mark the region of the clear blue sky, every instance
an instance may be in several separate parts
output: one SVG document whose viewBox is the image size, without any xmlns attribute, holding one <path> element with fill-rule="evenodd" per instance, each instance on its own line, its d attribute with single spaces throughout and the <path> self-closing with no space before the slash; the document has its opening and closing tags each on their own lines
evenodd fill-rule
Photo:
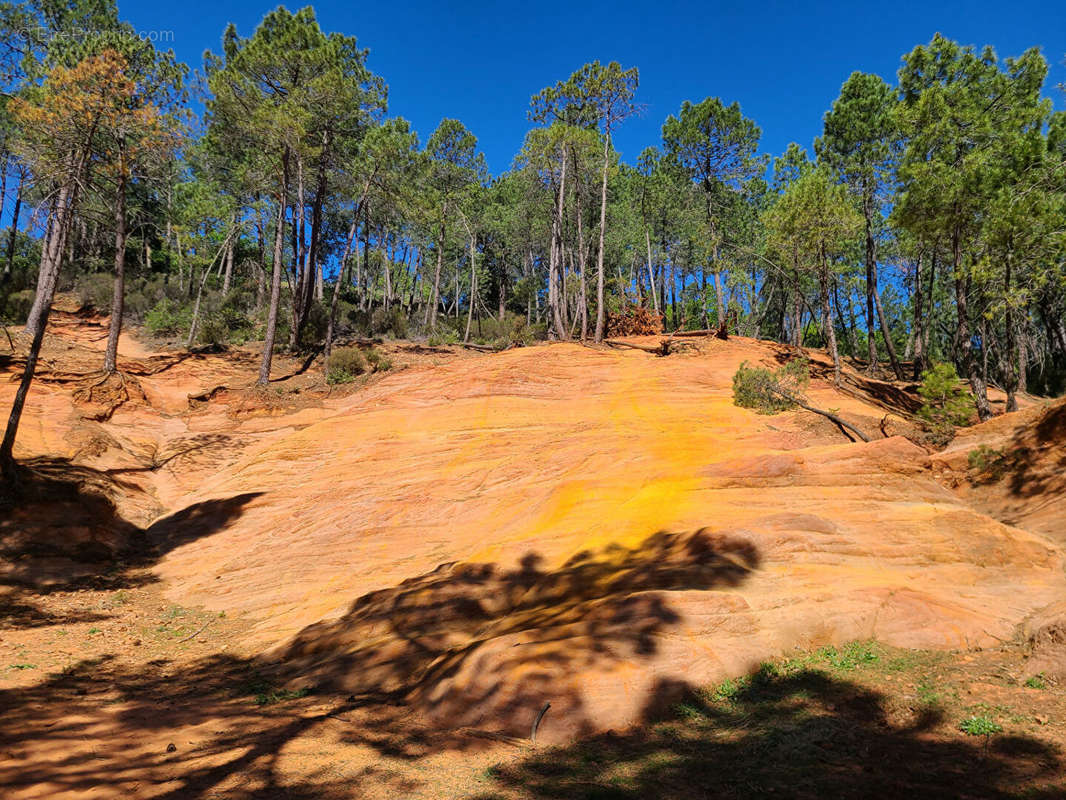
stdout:
<svg viewBox="0 0 1066 800">
<path fill-rule="evenodd" d="M 1051 65 L 1048 93 L 1059 109 L 1066 107 L 1063 94 L 1055 85 L 1066 81 L 1066 0 L 1009 3 L 980 0 L 965 2 L 753 2 L 726 3 L 668 0 L 650 3 L 588 1 L 579 3 L 464 0 L 398 0 L 377 4 L 328 1 L 314 4 L 322 28 L 357 36 L 361 46 L 370 48 L 369 67 L 390 86 L 390 113 L 410 119 L 424 142 L 443 116 L 458 118 L 477 135 L 494 174 L 507 169 L 529 126 L 525 114 L 531 95 L 594 59 L 640 67 L 639 99 L 646 107 L 642 117 L 626 122 L 615 142 L 630 163 L 644 146 L 659 143 L 662 121 L 684 101 L 719 95 L 726 102 L 738 101 L 763 130 L 762 151 L 778 155 L 793 140 L 807 146 L 821 131 L 821 119 L 852 70 L 876 72 L 892 83 L 902 55 L 938 31 L 965 44 L 993 45 L 1001 56 L 1017 55 L 1030 46 L 1040 46 Z M 223 27 L 232 20 L 242 35 L 250 35 L 272 3 L 255 0 L 199 0 L 162 4 L 155 0 L 118 0 L 121 16 L 141 31 L 171 31 L 176 54 L 191 65 L 200 68 L 204 49 L 218 50 Z"/>
</svg>

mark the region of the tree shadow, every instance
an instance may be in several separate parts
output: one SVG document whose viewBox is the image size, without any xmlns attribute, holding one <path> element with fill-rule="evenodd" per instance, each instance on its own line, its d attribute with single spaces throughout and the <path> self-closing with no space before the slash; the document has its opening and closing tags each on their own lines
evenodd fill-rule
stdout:
<svg viewBox="0 0 1066 800">
<path fill-rule="evenodd" d="M 1001 463 L 996 468 L 1006 475 L 1011 493 L 1022 498 L 1029 498 L 1053 491 L 1063 491 L 1066 487 L 1063 476 L 1066 471 L 1066 402 L 1058 402 L 1043 413 L 1034 425 L 1020 427 L 1004 449 Z"/>
<path fill-rule="evenodd" d="M 557 569 L 545 570 L 538 555 L 528 553 L 513 570 L 493 564 L 444 564 L 429 573 L 357 599 L 340 619 L 310 625 L 294 637 L 283 653 L 284 673 L 335 691 L 350 692 L 357 702 L 391 700 L 422 711 L 430 722 L 452 729 L 474 727 L 504 736 L 528 737 L 533 720 L 545 704 L 551 703 L 551 728 L 578 734 L 597 728 L 575 676 L 646 662 L 656 654 L 661 636 L 681 621 L 669 600 L 672 592 L 729 588 L 741 584 L 759 564 L 759 553 L 750 541 L 703 530 L 687 534 L 657 533 L 631 549 L 614 543 L 600 551 L 578 553 Z M 392 755 L 424 755 L 419 742 L 405 741 L 395 748 L 386 723 L 372 745 L 389 747 Z"/>
<path fill-rule="evenodd" d="M 262 493 L 252 492 L 199 502 L 144 527 L 120 514 L 116 502 L 121 496 L 130 508 L 141 506 L 142 518 L 155 516 L 156 502 L 137 485 L 117 476 L 134 470 L 100 470 L 63 459 L 40 458 L 21 463 L 18 500 L 2 508 L 0 519 L 0 586 L 31 587 L 38 594 L 59 590 L 128 588 L 155 580 L 142 572 L 175 547 L 218 533 L 243 513 L 244 507 Z M 9 624 L 19 626 L 19 608 L 27 615 L 26 621 L 45 619 L 34 606 L 8 593 Z"/>
<path fill-rule="evenodd" d="M 729 697 L 692 693 L 672 712 L 672 720 L 618 734 L 609 731 L 566 747 L 554 748 L 491 771 L 496 789 L 476 795 L 481 800 L 493 798 L 611 798 L 615 800 L 784 797 L 795 798 L 1002 798 L 1025 789 L 1025 797 L 1045 798 L 1062 797 L 1062 788 L 1041 788 L 1040 784 L 1061 781 L 1063 763 L 1056 747 L 1027 736 L 1001 735 L 988 741 L 935 731 L 943 722 L 942 711 L 924 708 L 904 722 L 895 721 L 887 709 L 887 697 L 874 690 L 812 669 L 785 676 L 759 672 L 747 688 Z M 677 686 L 663 686 L 669 695 L 675 695 Z"/>
<path fill-rule="evenodd" d="M 343 618 L 306 627 L 283 652 L 251 660 L 219 654 L 184 663 L 160 661 L 132 665 L 111 657 L 81 662 L 31 687 L 0 691 L 0 751 L 15 756 L 0 767 L 0 783 L 15 789 L 47 784 L 59 792 L 107 786 L 121 792 L 137 785 L 160 785 L 158 797 L 354 797 L 362 784 L 403 796 L 419 787 L 418 771 L 391 768 L 435 753 L 483 750 L 507 740 L 514 721 L 518 739 L 529 737 L 531 720 L 544 702 L 577 733 L 593 729 L 594 720 L 584 715 L 582 687 L 567 680 L 570 675 L 638 663 L 655 655 L 660 638 L 680 620 L 669 599 L 672 592 L 739 586 L 760 563 L 756 548 L 747 540 L 703 531 L 687 534 L 658 533 L 633 548 L 617 545 L 578 554 L 556 569 L 545 569 L 539 556 L 530 553 L 511 569 L 492 564 L 451 564 L 356 600 Z M 334 768 L 318 773 L 306 767 L 301 777 L 286 775 L 279 761 L 290 742 L 305 737 L 331 737 L 340 746 L 375 753 L 381 759 L 339 779 Z M 217 525 L 229 509 L 200 504 L 163 521 L 158 546 L 164 550 Z M 282 706 L 255 706 L 249 694 L 293 685 L 293 680 L 314 690 L 308 697 Z M 177 740 L 176 754 L 167 755 L 168 742 Z"/>
</svg>

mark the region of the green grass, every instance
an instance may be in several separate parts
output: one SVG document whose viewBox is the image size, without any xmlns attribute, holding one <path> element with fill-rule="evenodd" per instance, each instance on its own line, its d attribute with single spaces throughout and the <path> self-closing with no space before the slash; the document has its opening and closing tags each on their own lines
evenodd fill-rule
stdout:
<svg viewBox="0 0 1066 800">
<path fill-rule="evenodd" d="M 1032 676 L 1025 680 L 1024 686 L 1028 688 L 1043 690 L 1047 690 L 1047 684 L 1044 678 L 1044 673 L 1042 672 L 1037 675 Z"/>
<path fill-rule="evenodd" d="M 19 670 L 23 670 L 36 669 L 38 665 L 29 663 L 15 663 L 10 665 L 9 669 Z"/>
</svg>

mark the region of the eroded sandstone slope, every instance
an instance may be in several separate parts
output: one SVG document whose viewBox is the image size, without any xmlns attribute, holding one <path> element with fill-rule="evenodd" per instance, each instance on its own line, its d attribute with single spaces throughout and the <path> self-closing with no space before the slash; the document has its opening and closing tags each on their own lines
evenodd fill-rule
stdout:
<svg viewBox="0 0 1066 800">
<path fill-rule="evenodd" d="M 832 423 L 801 411 L 766 418 L 731 405 L 731 378 L 741 361 L 778 363 L 788 351 L 765 343 L 737 339 L 700 343 L 699 351 L 667 357 L 558 344 L 462 358 L 433 357 L 350 394 L 320 393 L 300 407 L 260 407 L 248 392 L 255 361 L 230 354 L 188 356 L 139 379 L 144 397 L 120 406 L 107 420 L 85 423 L 60 385 L 42 385 L 20 455 L 60 454 L 122 475 L 160 509 L 145 534 L 162 555 L 155 569 L 172 600 L 251 619 L 250 641 L 270 658 L 280 658 L 289 679 L 411 704 L 411 712 L 446 726 L 468 726 L 528 735 L 530 721 L 547 702 L 554 709 L 541 734 L 549 740 L 634 723 L 685 686 L 713 682 L 791 648 L 870 637 L 906 647 L 971 648 L 1010 638 L 1028 616 L 1066 595 L 1062 551 L 1047 537 L 999 522 L 936 481 L 927 452 L 898 434 L 906 426 L 872 393 L 840 393 L 815 380 L 811 398 L 883 438 L 853 444 Z"/>
</svg>

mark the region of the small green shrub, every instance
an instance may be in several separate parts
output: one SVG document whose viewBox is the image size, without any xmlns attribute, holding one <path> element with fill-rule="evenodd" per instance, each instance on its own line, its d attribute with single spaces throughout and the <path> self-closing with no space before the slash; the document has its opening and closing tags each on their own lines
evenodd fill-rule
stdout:
<svg viewBox="0 0 1066 800">
<path fill-rule="evenodd" d="M 924 401 L 918 413 L 920 417 L 925 420 L 929 433 L 935 443 L 945 443 L 953 437 L 955 427 L 967 424 L 970 420 L 974 410 L 974 402 L 972 398 L 960 384 L 960 379 L 953 364 L 942 363 L 922 373 L 918 393 Z"/>
<path fill-rule="evenodd" d="M 959 723 L 959 729 L 968 735 L 975 736 L 989 736 L 1000 732 L 1003 730 L 1002 726 L 989 717 L 984 715 L 973 715 Z"/>
<path fill-rule="evenodd" d="M 427 342 L 431 346 L 437 347 L 445 345 L 458 343 L 459 339 L 458 334 L 454 331 L 448 331 L 435 333 L 429 336 Z"/>
<path fill-rule="evenodd" d="M 388 356 L 374 348 L 370 348 L 365 355 L 366 362 L 369 364 L 373 372 L 384 372 L 392 369 L 392 363 Z"/>
<path fill-rule="evenodd" d="M 774 371 L 764 368 L 748 366 L 746 361 L 741 364 L 733 378 L 733 388 L 734 404 L 740 407 L 750 408 L 761 414 L 772 414 L 792 408 L 795 404 L 787 397 L 802 398 L 809 380 L 809 361 L 804 358 L 796 358 Z"/>
<path fill-rule="evenodd" d="M 969 468 L 978 475 L 984 476 L 993 481 L 998 480 L 1002 477 L 1007 467 L 1006 454 L 1001 450 L 983 444 L 968 453 L 967 459 Z"/>
<path fill-rule="evenodd" d="M 364 374 L 368 368 L 366 359 L 357 346 L 334 349 L 330 356 L 328 363 L 326 379 L 328 384 L 339 384 L 352 382 L 360 375 Z"/>
<path fill-rule="evenodd" d="M 1042 690 L 1047 689 L 1047 684 L 1044 678 L 1044 673 L 1039 673 L 1038 675 L 1030 676 L 1024 683 L 1024 687 Z"/>
</svg>

